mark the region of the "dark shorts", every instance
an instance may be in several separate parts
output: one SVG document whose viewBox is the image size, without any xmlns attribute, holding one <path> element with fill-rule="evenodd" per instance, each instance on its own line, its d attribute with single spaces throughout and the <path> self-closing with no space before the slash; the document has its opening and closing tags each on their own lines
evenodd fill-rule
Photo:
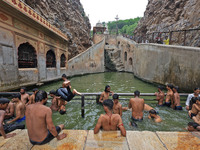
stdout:
<svg viewBox="0 0 200 150">
<path fill-rule="evenodd" d="M 195 114 L 191 113 L 191 118 L 190 116 L 191 119 L 197 115 L 198 114 Z"/>
<path fill-rule="evenodd" d="M 37 142 L 33 141 L 30 139 L 31 144 L 36 145 L 41 145 L 45 144 L 49 142 L 53 139 L 54 139 L 54 137 L 50 132 L 48 129 L 48 134 L 46 138 L 41 142 Z M 58 134 L 60 133 L 61 129 L 59 126 L 56 126 L 56 130 Z"/>
<path fill-rule="evenodd" d="M 166 102 L 162 105 L 169 107 L 171 106 L 171 102 Z"/>
<path fill-rule="evenodd" d="M 162 107 L 166 105 L 163 104 L 161 105 L 157 104 L 158 107 Z"/>
<path fill-rule="evenodd" d="M 143 118 L 139 119 L 136 119 L 133 117 L 130 118 L 134 121 L 143 121 Z"/>
<path fill-rule="evenodd" d="M 69 85 L 67 88 L 59 88 L 56 92 L 59 97 L 60 95 L 62 99 L 69 102 L 70 101 L 72 100 L 75 95 L 72 93 L 70 87 L 69 89 Z"/>
<path fill-rule="evenodd" d="M 182 106 L 175 106 L 175 110 L 182 110 Z"/>
<path fill-rule="evenodd" d="M 25 129 L 25 124 L 13 123 L 15 124 L 7 124 L 3 125 L 4 130 L 6 134 L 11 132 L 17 129 Z M 1 137 L 1 133 L 0 135 Z"/>
</svg>

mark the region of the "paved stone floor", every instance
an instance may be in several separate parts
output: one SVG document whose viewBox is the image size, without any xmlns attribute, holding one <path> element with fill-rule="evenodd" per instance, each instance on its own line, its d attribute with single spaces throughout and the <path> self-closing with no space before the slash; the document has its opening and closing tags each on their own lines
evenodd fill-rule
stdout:
<svg viewBox="0 0 200 150">
<path fill-rule="evenodd" d="M 67 133 L 67 138 L 57 142 L 57 139 L 53 139 L 52 141 L 45 145 L 39 146 L 33 146 L 29 141 L 27 133 L 27 130 L 16 130 L 15 133 L 18 133 L 15 137 L 8 139 L 3 139 L 3 137 L 0 137 L 0 150 L 74 150 L 78 150 L 82 149 L 89 150 L 144 150 L 200 150 L 200 133 L 195 132 L 191 133 L 187 132 L 155 132 L 145 131 L 141 132 L 137 131 L 127 131 L 127 137 L 122 137 L 119 131 L 115 131 L 107 132 L 103 131 L 98 134 L 94 135 L 92 130 L 88 131 L 84 130 L 65 130 L 62 132 Z"/>
</svg>

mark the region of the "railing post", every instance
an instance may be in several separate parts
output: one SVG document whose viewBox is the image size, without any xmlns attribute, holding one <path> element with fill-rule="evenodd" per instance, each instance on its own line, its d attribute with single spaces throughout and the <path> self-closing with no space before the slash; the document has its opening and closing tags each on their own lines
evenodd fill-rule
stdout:
<svg viewBox="0 0 200 150">
<path fill-rule="evenodd" d="M 85 114 L 84 105 L 84 95 L 82 95 L 81 98 L 81 115 L 83 119 L 84 117 L 84 112 Z"/>
</svg>

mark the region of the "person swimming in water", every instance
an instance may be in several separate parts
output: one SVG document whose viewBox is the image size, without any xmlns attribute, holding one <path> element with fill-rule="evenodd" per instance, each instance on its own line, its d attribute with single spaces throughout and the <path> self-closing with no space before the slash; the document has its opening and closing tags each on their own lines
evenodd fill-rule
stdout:
<svg viewBox="0 0 200 150">
<path fill-rule="evenodd" d="M 182 110 L 182 106 L 180 104 L 180 96 L 178 92 L 178 88 L 179 87 L 175 86 L 173 88 L 174 96 L 173 100 L 174 98 L 174 104 L 173 102 L 172 108 L 176 110 Z"/>
<path fill-rule="evenodd" d="M 173 102 L 173 93 L 172 88 L 173 90 L 173 85 L 171 84 L 167 84 L 166 89 L 167 87 L 168 92 L 167 90 L 167 93 L 165 101 L 164 106 L 170 107 Z"/>
<path fill-rule="evenodd" d="M 106 85 L 105 88 L 104 92 L 101 93 L 99 101 L 101 103 L 103 103 L 104 100 L 109 99 L 110 94 L 112 94 L 113 97 L 114 92 L 111 91 L 111 87 L 108 85 Z"/>
<path fill-rule="evenodd" d="M 135 91 L 134 94 L 134 98 L 132 98 L 130 99 L 128 107 L 129 109 L 132 108 L 132 115 L 131 119 L 134 121 L 142 121 L 143 119 L 144 103 L 144 99 L 140 98 L 139 99 L 140 93 L 139 91 Z"/>
<path fill-rule="evenodd" d="M 192 108 L 188 113 L 191 119 L 198 114 L 199 111 L 200 113 L 200 98 L 199 96 L 196 102 L 196 104 L 193 104 Z"/>
<path fill-rule="evenodd" d="M 55 90 L 51 90 L 49 93 L 49 94 L 52 98 L 52 101 L 50 102 L 52 102 L 50 107 L 52 111 L 58 111 L 59 107 L 58 106 L 58 100 L 56 95 L 56 91 Z"/>
<path fill-rule="evenodd" d="M 114 94 L 113 97 L 114 104 L 113 109 L 113 113 L 115 114 L 119 114 L 122 118 L 122 106 L 119 102 L 119 95 L 118 94 Z"/>
<path fill-rule="evenodd" d="M 21 96 L 18 92 L 17 94 L 13 94 L 12 102 L 15 103 L 16 107 L 15 105 L 15 114 L 16 112 L 15 116 L 17 116 L 13 119 L 7 122 L 7 124 L 15 122 L 20 123 L 24 121 L 25 121 L 25 105 L 21 100 Z"/>
<path fill-rule="evenodd" d="M 66 113 L 66 109 L 64 105 L 61 105 L 58 111 L 59 111 L 60 114 L 63 115 Z"/>
<path fill-rule="evenodd" d="M 162 121 L 161 117 L 158 115 L 155 109 L 151 109 L 149 112 L 148 118 L 150 119 L 154 119 L 154 121 L 158 123 Z"/>
<path fill-rule="evenodd" d="M 123 125 L 122 119 L 121 118 L 119 114 L 112 114 L 113 105 L 113 101 L 109 99 L 103 101 L 103 107 L 106 114 L 101 114 L 94 129 L 94 134 L 97 134 L 99 131 L 101 127 L 102 127 L 104 131 L 114 131 L 118 129 L 119 128 L 121 132 L 122 137 L 123 136 L 126 136 L 126 131 Z"/>
<path fill-rule="evenodd" d="M 158 106 L 163 106 L 164 96 L 165 98 L 165 93 L 163 91 L 163 87 L 162 86 L 158 86 L 158 92 L 156 92 L 155 91 L 156 99 L 158 102 Z"/>
</svg>

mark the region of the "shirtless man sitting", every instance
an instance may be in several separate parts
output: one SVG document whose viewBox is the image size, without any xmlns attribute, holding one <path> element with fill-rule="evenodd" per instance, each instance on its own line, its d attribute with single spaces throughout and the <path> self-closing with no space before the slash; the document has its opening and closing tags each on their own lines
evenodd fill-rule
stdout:
<svg viewBox="0 0 200 150">
<path fill-rule="evenodd" d="M 15 122 L 20 123 L 25 120 L 25 107 L 24 103 L 22 103 L 20 99 L 21 97 L 22 96 L 18 93 L 19 94 L 15 94 L 11 97 L 13 97 L 12 102 L 15 103 L 15 114 L 16 112 L 15 116 L 17 116 L 13 119 L 7 122 L 7 124 Z"/>
<path fill-rule="evenodd" d="M 10 101 L 6 98 L 0 98 L 0 133 L 4 138 L 4 139 L 12 137 L 16 135 L 16 133 L 10 134 L 6 134 L 4 130 L 3 123 L 6 112 L 6 110 Z"/>
<path fill-rule="evenodd" d="M 119 102 L 118 99 L 119 101 L 119 95 L 118 94 L 114 94 L 113 97 L 114 102 L 113 111 L 114 114 L 119 114 L 122 118 L 122 106 Z"/>
<path fill-rule="evenodd" d="M 154 121 L 158 123 L 162 121 L 161 117 L 157 114 L 156 110 L 152 109 L 149 111 L 148 119 L 149 118 L 150 119 L 154 119 Z"/>
<path fill-rule="evenodd" d="M 163 106 L 163 100 L 164 102 L 165 93 L 161 90 L 163 90 L 163 87 L 162 86 L 158 86 L 158 92 L 155 93 L 156 97 L 156 99 L 158 102 L 158 106 Z"/>
<path fill-rule="evenodd" d="M 28 135 L 31 143 L 34 145 L 40 145 L 45 144 L 49 142 L 55 137 L 59 140 L 65 139 L 66 135 L 65 133 L 59 135 L 60 131 L 64 128 L 64 125 L 63 124 L 55 127 L 52 120 L 52 112 L 50 108 L 46 106 L 43 106 L 46 104 L 47 100 L 47 93 L 44 91 L 39 91 L 36 95 L 35 102 L 37 103 L 29 105 L 26 108 L 26 114 L 27 118 L 26 119 L 26 123 L 28 131 Z"/>
<path fill-rule="evenodd" d="M 192 108 L 188 113 L 191 118 L 191 119 L 198 114 L 199 111 L 200 113 L 200 97 L 198 97 L 197 101 L 196 99 L 196 104 L 193 104 Z"/>
<path fill-rule="evenodd" d="M 139 98 L 140 94 L 140 93 L 139 91 L 135 91 L 134 93 L 134 97 L 136 98 L 131 98 L 129 102 L 128 108 L 132 108 L 132 115 L 131 119 L 134 121 L 142 121 L 143 119 L 144 103 L 144 99 Z"/>
<path fill-rule="evenodd" d="M 26 105 L 34 104 L 35 102 L 35 96 L 36 94 L 39 90 L 36 88 L 33 89 L 33 93 L 29 98 L 29 100 L 27 104 Z"/>
<path fill-rule="evenodd" d="M 26 88 L 25 87 L 21 87 L 20 91 L 21 97 L 21 101 L 25 104 L 28 102 L 29 98 L 29 94 L 26 93 Z"/>
<path fill-rule="evenodd" d="M 99 131 L 101 127 L 102 127 L 104 131 L 114 131 L 118 129 L 119 128 L 121 132 L 121 133 L 122 136 L 126 136 L 126 131 L 123 125 L 122 119 L 121 118 L 119 114 L 112 114 L 113 105 L 113 101 L 108 99 L 109 100 L 104 100 L 103 103 L 103 107 L 106 114 L 101 114 L 96 125 L 94 129 L 94 134 L 97 134 Z"/>
<path fill-rule="evenodd" d="M 173 102 L 172 108 L 176 110 L 182 110 L 182 106 L 180 104 L 180 96 L 178 92 L 178 87 L 176 86 L 174 87 L 173 88 L 174 96 L 173 100 L 174 98 L 174 104 Z"/>
<path fill-rule="evenodd" d="M 8 119 L 13 117 L 14 115 L 14 109 L 15 111 L 14 107 L 15 107 L 13 102 L 10 101 L 6 110 L 5 117 L 5 119 Z"/>
<path fill-rule="evenodd" d="M 101 103 L 103 103 L 104 100 L 109 99 L 110 93 L 113 95 L 115 93 L 111 91 L 110 92 L 111 88 L 108 84 L 107 86 L 106 84 L 104 92 L 101 93 L 99 101 Z"/>
<path fill-rule="evenodd" d="M 164 106 L 170 107 L 173 102 L 173 93 L 172 88 L 173 90 L 173 85 L 171 84 L 167 84 L 166 89 L 167 87 L 168 92 L 167 90 L 167 93 L 165 101 Z"/>
</svg>

